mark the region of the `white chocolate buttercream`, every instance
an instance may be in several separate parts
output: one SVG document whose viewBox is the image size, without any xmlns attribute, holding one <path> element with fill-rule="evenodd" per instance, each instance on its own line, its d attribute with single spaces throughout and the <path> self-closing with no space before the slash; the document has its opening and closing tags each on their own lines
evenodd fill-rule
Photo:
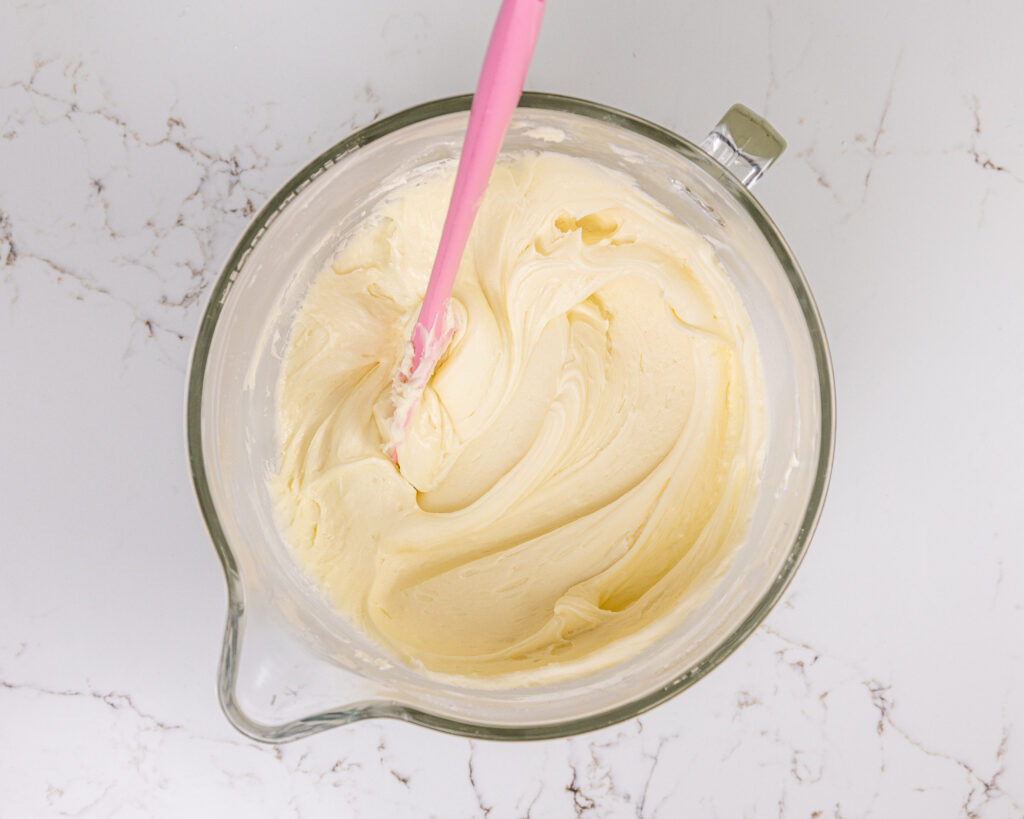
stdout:
<svg viewBox="0 0 1024 819">
<path fill-rule="evenodd" d="M 746 532 L 758 488 L 765 429 L 760 367 L 754 335 L 742 302 L 707 242 L 619 174 L 586 160 L 543 152 L 504 158 L 493 174 L 458 274 L 452 299 L 453 338 L 424 393 L 400 450 L 401 473 L 385 454 L 393 412 L 391 388 L 422 298 L 452 185 L 455 166 L 445 166 L 396 190 L 366 221 L 312 286 L 294 322 L 279 389 L 280 470 L 271 480 L 280 522 L 298 560 L 343 613 L 405 662 L 469 685 L 526 685 L 572 678 L 632 656 L 676 626 L 709 593 Z"/>
</svg>

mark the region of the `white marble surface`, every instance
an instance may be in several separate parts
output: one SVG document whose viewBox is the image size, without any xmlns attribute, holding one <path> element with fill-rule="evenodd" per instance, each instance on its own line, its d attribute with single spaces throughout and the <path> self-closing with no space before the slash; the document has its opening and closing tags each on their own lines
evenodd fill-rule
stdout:
<svg viewBox="0 0 1024 819">
<path fill-rule="evenodd" d="M 223 578 L 191 497 L 183 446 L 183 373 L 206 288 L 253 210 L 306 160 L 369 120 L 423 100 L 471 89 L 495 4 L 385 0 L 378 3 L 9 0 L 0 11 L 0 817 L 73 816 L 457 817 L 1024 816 L 1024 434 L 1024 328 L 1024 94 L 1021 89 L 1023 6 L 1015 0 L 984 3 L 655 2 L 552 0 L 528 87 L 577 95 L 625 108 L 698 139 L 735 100 L 765 112 L 791 146 L 757 191 L 805 266 L 830 334 L 837 374 L 840 431 L 832 490 L 815 543 L 782 605 L 736 654 L 698 686 L 638 720 L 579 738 L 523 745 L 471 742 L 396 723 L 366 722 L 282 747 L 259 746 L 234 732 L 218 710 L 213 683 L 225 608 Z"/>
</svg>

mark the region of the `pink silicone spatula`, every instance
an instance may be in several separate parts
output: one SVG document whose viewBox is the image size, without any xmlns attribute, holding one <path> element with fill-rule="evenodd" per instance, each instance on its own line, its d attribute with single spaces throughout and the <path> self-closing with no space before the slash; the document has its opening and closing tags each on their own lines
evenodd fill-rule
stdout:
<svg viewBox="0 0 1024 819">
<path fill-rule="evenodd" d="M 424 388 L 454 332 L 445 322 L 448 303 L 459 264 L 481 200 L 514 111 L 518 103 L 539 32 L 545 0 L 503 0 L 489 43 L 473 100 L 466 134 L 440 242 L 421 309 L 412 334 L 412 357 L 399 374 L 393 393 L 396 412 L 387 453 L 398 464 L 398 450 Z"/>
</svg>

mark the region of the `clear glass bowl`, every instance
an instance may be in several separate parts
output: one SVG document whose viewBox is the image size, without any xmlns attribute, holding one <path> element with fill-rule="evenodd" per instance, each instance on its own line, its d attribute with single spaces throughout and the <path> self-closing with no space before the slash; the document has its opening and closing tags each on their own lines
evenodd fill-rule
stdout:
<svg viewBox="0 0 1024 819">
<path fill-rule="evenodd" d="M 463 96 L 426 103 L 370 125 L 334 146 L 300 171 L 261 210 L 238 243 L 211 292 L 194 347 L 187 395 L 187 442 L 196 496 L 228 581 L 228 614 L 219 672 L 219 697 L 227 717 L 240 731 L 258 740 L 279 742 L 369 717 L 392 717 L 462 735 L 506 739 L 541 739 L 589 731 L 638 715 L 695 683 L 720 663 L 757 627 L 780 597 L 804 555 L 821 510 L 830 473 L 834 434 L 833 385 L 829 355 L 820 319 L 802 273 L 780 233 L 747 189 L 785 145 L 764 121 L 739 106 L 731 110 L 700 148 L 658 126 L 616 110 L 574 98 L 525 93 L 505 143 L 505 150 L 540 149 L 586 157 L 629 174 L 645 190 L 710 241 L 746 303 L 763 358 L 769 431 L 762 488 L 748 536 L 710 598 L 673 633 L 627 662 L 577 680 L 533 688 L 482 690 L 443 684 L 397 662 L 341 617 L 297 567 L 275 523 L 266 478 L 276 462 L 275 388 L 292 318 L 310 283 L 329 261 L 343 236 L 371 210 L 386 181 L 422 164 L 458 155 L 472 98 Z"/>
</svg>

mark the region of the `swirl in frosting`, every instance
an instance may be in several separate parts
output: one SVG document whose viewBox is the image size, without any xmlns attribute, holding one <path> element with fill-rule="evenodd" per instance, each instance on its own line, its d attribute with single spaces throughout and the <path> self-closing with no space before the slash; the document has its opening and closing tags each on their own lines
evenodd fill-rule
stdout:
<svg viewBox="0 0 1024 819">
<path fill-rule="evenodd" d="M 746 534 L 758 489 L 766 426 L 756 339 L 741 300 L 708 243 L 620 173 L 583 159 L 545 152 L 504 156 L 493 174 L 456 279 L 451 311 L 455 334 L 424 394 L 400 451 L 401 471 L 384 454 L 392 413 L 392 385 L 424 293 L 454 177 L 454 164 L 444 163 L 399 186 L 370 215 L 312 285 L 294 321 L 279 387 L 280 470 L 270 479 L 280 522 L 300 564 L 344 614 L 406 663 L 463 684 L 517 686 L 575 678 L 631 657 L 673 629 L 708 595 Z"/>
</svg>

